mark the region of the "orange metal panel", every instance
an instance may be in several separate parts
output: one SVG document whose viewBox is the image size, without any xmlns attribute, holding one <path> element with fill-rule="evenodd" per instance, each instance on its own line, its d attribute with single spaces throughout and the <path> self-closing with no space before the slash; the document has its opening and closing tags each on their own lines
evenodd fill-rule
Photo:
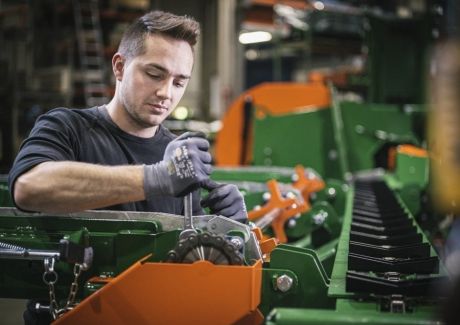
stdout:
<svg viewBox="0 0 460 325">
<path fill-rule="evenodd" d="M 109 324 L 113 325 L 122 324 L 231 324 L 243 319 L 252 319 L 260 323 L 260 319 L 254 315 L 260 302 L 262 269 L 261 260 L 252 266 L 227 266 L 215 265 L 205 261 L 201 261 L 191 264 L 151 263 L 139 261 L 95 293 L 84 300 L 71 311 L 67 313 L 57 320 L 54 324 Z"/>
</svg>

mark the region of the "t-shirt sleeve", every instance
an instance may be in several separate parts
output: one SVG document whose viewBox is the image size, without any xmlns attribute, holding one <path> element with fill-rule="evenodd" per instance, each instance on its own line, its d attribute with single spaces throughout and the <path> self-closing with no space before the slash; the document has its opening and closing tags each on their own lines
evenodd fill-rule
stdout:
<svg viewBox="0 0 460 325">
<path fill-rule="evenodd" d="M 75 160 L 77 153 L 75 152 L 76 148 L 75 144 L 76 138 L 72 128 L 72 123 L 69 110 L 63 109 L 55 109 L 39 117 L 30 133 L 28 137 L 22 144 L 18 154 L 9 173 L 8 182 L 11 195 L 14 202 L 14 185 L 17 178 L 22 174 L 39 164 L 48 161 L 56 161 Z"/>
</svg>

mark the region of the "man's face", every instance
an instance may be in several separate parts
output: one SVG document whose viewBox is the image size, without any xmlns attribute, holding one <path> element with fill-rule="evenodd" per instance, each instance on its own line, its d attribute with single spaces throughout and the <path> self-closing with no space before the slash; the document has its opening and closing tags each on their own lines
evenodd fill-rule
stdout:
<svg viewBox="0 0 460 325">
<path fill-rule="evenodd" d="M 120 79 L 120 99 L 132 123 L 141 128 L 148 128 L 159 125 L 173 110 L 183 96 L 190 77 L 193 65 L 193 53 L 190 45 L 185 41 L 157 35 L 149 35 L 145 40 L 145 53 L 135 57 L 124 64 L 122 75 Z"/>
</svg>

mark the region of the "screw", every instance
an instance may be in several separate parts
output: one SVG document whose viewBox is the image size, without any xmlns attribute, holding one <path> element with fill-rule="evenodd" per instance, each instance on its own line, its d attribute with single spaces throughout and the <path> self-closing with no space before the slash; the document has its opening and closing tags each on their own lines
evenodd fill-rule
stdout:
<svg viewBox="0 0 460 325">
<path fill-rule="evenodd" d="M 266 201 L 270 200 L 271 196 L 272 195 L 268 192 L 264 192 L 262 197 L 264 201 Z"/>
<path fill-rule="evenodd" d="M 242 238 L 238 237 L 232 237 L 230 241 L 238 250 L 242 248 L 243 245 Z"/>
<path fill-rule="evenodd" d="M 284 293 L 290 290 L 293 284 L 293 279 L 287 275 L 283 274 L 276 279 L 276 285 L 277 289 Z"/>
<path fill-rule="evenodd" d="M 295 227 L 297 222 L 295 219 L 296 218 L 292 218 L 290 219 L 289 219 L 287 223 L 287 227 L 291 229 Z"/>
</svg>

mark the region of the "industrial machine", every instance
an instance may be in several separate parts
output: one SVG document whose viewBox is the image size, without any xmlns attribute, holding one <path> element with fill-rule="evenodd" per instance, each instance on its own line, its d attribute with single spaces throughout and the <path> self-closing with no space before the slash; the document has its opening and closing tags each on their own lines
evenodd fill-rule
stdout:
<svg viewBox="0 0 460 325">
<path fill-rule="evenodd" d="M 0 208 L 1 259 L 0 297 L 36 299 L 37 308 L 48 310 L 54 315 L 56 324 L 109 322 L 117 324 L 133 321 L 137 323 L 182 324 L 198 323 L 209 324 L 315 324 L 319 323 L 344 324 L 368 323 L 377 324 L 437 323 L 437 310 L 449 280 L 439 258 L 398 193 L 394 190 L 395 180 L 388 175 L 374 174 L 357 177 L 343 193 L 344 210 L 338 235 L 314 249 L 283 244 L 273 238 L 267 238 L 254 224 L 246 225 L 215 215 L 191 216 L 191 197 L 185 197 L 185 216 L 155 213 L 92 211 L 67 215 L 27 214 L 10 207 Z"/>
</svg>

